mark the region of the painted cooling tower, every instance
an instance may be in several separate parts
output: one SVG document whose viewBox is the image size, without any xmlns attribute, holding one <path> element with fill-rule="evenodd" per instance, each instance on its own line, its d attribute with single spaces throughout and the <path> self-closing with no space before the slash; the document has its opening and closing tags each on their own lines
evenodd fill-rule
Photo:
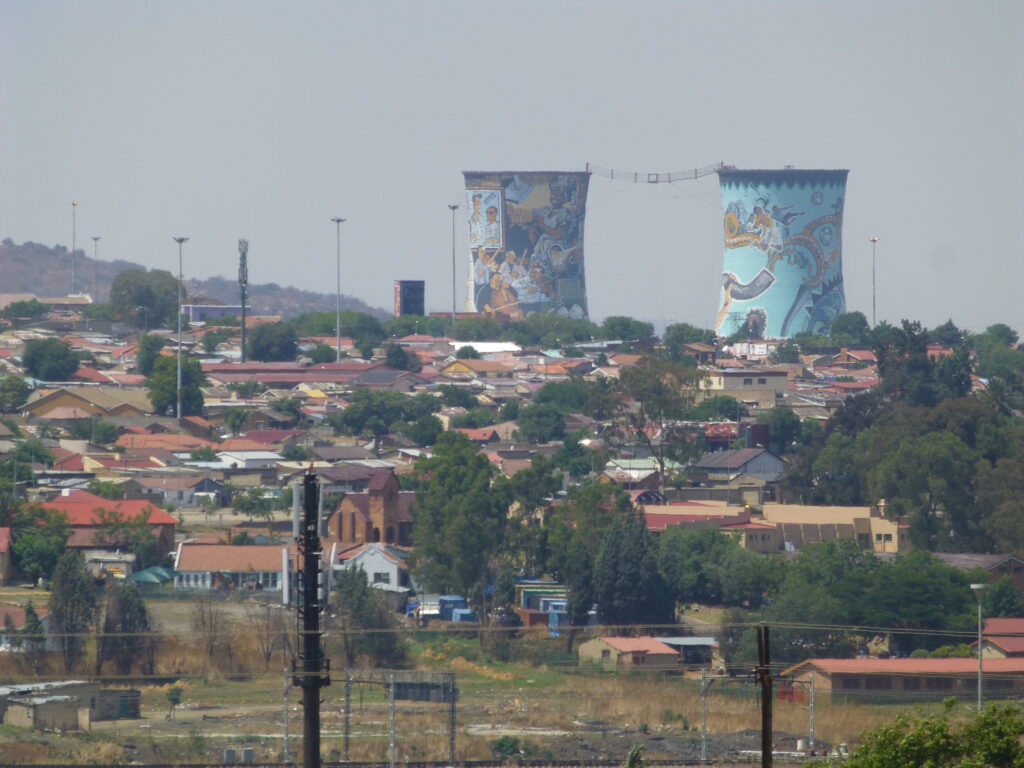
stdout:
<svg viewBox="0 0 1024 768">
<path fill-rule="evenodd" d="M 728 336 L 740 331 L 752 337 L 785 338 L 801 332 L 826 333 L 834 317 L 845 311 L 842 265 L 841 232 L 847 170 L 729 170 L 719 171 L 724 219 L 723 289 L 715 327 L 718 334 Z"/>
<path fill-rule="evenodd" d="M 587 318 L 584 264 L 584 222 L 589 176 L 587 172 L 464 172 L 466 193 L 470 272 L 467 290 L 467 310 L 518 320 L 533 312 L 555 312 L 576 318 Z"/>
</svg>

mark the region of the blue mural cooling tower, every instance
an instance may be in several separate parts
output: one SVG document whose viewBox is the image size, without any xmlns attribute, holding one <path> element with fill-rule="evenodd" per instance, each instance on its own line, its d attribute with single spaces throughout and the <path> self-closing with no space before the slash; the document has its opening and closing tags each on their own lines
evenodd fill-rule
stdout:
<svg viewBox="0 0 1024 768">
<path fill-rule="evenodd" d="M 587 172 L 464 172 L 466 194 L 470 268 L 467 310 L 519 321 L 529 314 L 552 312 L 575 318 L 587 318 L 584 261 L 584 222 L 589 176 Z"/>
<path fill-rule="evenodd" d="M 724 251 L 721 302 L 715 325 L 717 333 L 727 336 L 739 332 L 751 337 L 787 338 L 803 331 L 826 334 L 834 317 L 845 311 L 842 265 L 841 232 L 847 170 L 729 170 L 719 171 L 724 219 Z"/>
</svg>

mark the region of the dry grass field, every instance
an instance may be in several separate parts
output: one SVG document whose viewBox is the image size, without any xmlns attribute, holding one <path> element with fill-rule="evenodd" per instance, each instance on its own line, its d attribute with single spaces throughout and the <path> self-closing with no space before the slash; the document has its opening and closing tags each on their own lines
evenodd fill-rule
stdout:
<svg viewBox="0 0 1024 768">
<path fill-rule="evenodd" d="M 253 620 L 274 610 L 261 603 L 222 602 L 227 619 L 219 631 L 223 644 L 214 659 L 207 657 L 203 639 L 192 629 L 192 603 L 180 600 L 158 600 L 149 604 L 163 634 L 154 678 L 107 679 L 109 686 L 126 685 L 142 690 L 142 719 L 94 723 L 88 733 L 53 735 L 0 726 L 0 761 L 3 765 L 64 762 L 183 762 L 218 759 L 223 749 L 253 747 L 256 761 L 279 760 L 284 752 L 286 716 L 292 757 L 301 754 L 301 692 L 288 686 L 284 655 L 277 650 L 264 665 Z M 558 660 L 564 641 L 533 634 L 516 640 L 511 663 L 490 660 L 475 637 L 408 631 L 407 661 L 418 668 L 456 672 L 460 696 L 457 708 L 457 752 L 459 759 L 491 759 L 493 740 L 512 737 L 529 758 L 623 759 L 635 742 L 645 743 L 649 758 L 699 758 L 701 711 L 697 682 L 693 679 L 606 674 L 584 674 Z M 760 715 L 756 690 L 751 683 L 718 681 L 707 699 L 710 754 L 725 756 L 758 746 Z M 396 744 L 398 760 L 438 760 L 447 758 L 447 705 L 401 702 L 397 705 Z M 348 757 L 354 760 L 387 758 L 389 708 L 381 686 L 352 686 Z M 822 703 L 816 709 L 816 735 L 819 742 L 854 744 L 861 732 L 891 720 L 905 706 L 841 706 Z M 322 690 L 322 750 L 327 759 L 344 756 L 344 673 L 340 656 L 332 655 L 333 685 Z M 805 705 L 781 701 L 775 704 L 775 740 L 780 749 L 794 749 L 796 739 L 807 737 L 809 712 Z M 27 673 L 10 654 L 0 660 L 0 681 L 28 678 Z M 182 701 L 170 720 L 167 692 L 172 685 L 182 688 Z M 65 678 L 54 662 L 45 673 L 53 679 Z"/>
</svg>

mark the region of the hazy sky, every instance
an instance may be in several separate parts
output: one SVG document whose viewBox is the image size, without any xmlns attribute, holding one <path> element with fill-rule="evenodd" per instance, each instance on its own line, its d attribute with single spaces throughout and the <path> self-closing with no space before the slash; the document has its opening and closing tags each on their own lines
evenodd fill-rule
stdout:
<svg viewBox="0 0 1024 768">
<path fill-rule="evenodd" d="M 843 242 L 847 306 L 871 314 L 871 235 L 878 235 L 878 319 L 916 318 L 932 326 L 949 318 L 974 330 L 1002 320 L 1024 332 L 1024 67 L 1024 4 L 1018 0 L 791 2 L 353 2 L 0 0 L 0 237 L 71 245 L 71 199 L 78 200 L 78 247 L 91 249 L 90 235 L 101 235 L 100 256 L 176 270 L 174 235 L 186 235 L 185 276 L 235 275 L 238 237 L 249 238 L 250 280 L 334 291 L 336 216 L 342 216 L 343 292 L 389 308 L 394 279 L 426 279 L 428 310 L 451 307 L 451 202 L 464 203 L 461 170 L 582 170 L 587 162 L 628 171 L 679 171 L 722 161 L 740 168 L 849 168 Z M 613 313 L 711 326 L 718 303 L 722 263 L 721 208 L 716 176 L 658 186 L 592 178 L 585 231 L 589 305 L 594 320 Z M 457 229 L 459 309 L 464 301 L 465 226 Z"/>
</svg>

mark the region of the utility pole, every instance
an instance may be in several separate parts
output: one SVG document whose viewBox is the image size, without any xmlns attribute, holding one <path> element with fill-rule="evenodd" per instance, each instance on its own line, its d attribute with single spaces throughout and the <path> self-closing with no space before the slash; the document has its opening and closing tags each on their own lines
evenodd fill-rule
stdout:
<svg viewBox="0 0 1024 768">
<path fill-rule="evenodd" d="M 458 204 L 448 204 L 448 208 L 451 210 L 452 232 L 452 309 L 451 316 L 453 325 L 456 318 L 456 256 L 455 233 L 455 213 L 459 206 Z"/>
<path fill-rule="evenodd" d="M 346 221 L 343 217 L 334 217 L 330 220 L 336 224 L 336 315 L 335 342 L 336 362 L 340 362 L 341 358 L 340 333 L 341 297 L 341 264 L 340 241 L 340 225 Z"/>
<path fill-rule="evenodd" d="M 700 693 L 702 722 L 701 735 L 701 762 L 707 762 L 708 758 L 707 729 L 707 709 L 708 681 L 706 675 L 706 670 L 702 668 L 700 671 Z"/>
<path fill-rule="evenodd" d="M 247 257 L 248 243 L 247 239 L 239 239 L 238 244 L 240 258 L 239 259 L 239 266 L 238 279 L 240 290 L 241 316 L 241 363 L 246 363 L 246 308 L 248 276 L 247 261 Z"/>
<path fill-rule="evenodd" d="M 812 753 L 815 751 L 815 677 L 814 672 L 811 672 L 809 678 L 809 747 Z"/>
<path fill-rule="evenodd" d="M 773 697 L 770 661 L 769 628 L 762 624 L 757 627 L 758 665 L 754 671 L 761 688 L 761 749 L 762 755 L 761 764 L 762 768 L 772 768 L 772 753 L 773 749 L 772 736 L 772 701 Z"/>
<path fill-rule="evenodd" d="M 320 584 L 320 566 L 319 481 L 315 474 L 308 472 L 303 477 L 303 518 L 297 541 L 300 566 L 299 577 L 299 606 L 298 615 L 301 643 L 298 655 L 301 668 L 296 664 L 292 683 L 303 690 L 303 768 L 320 768 L 320 689 L 330 684 L 329 661 L 324 655 L 322 646 L 321 615 L 323 608 L 319 592 Z"/>
</svg>

